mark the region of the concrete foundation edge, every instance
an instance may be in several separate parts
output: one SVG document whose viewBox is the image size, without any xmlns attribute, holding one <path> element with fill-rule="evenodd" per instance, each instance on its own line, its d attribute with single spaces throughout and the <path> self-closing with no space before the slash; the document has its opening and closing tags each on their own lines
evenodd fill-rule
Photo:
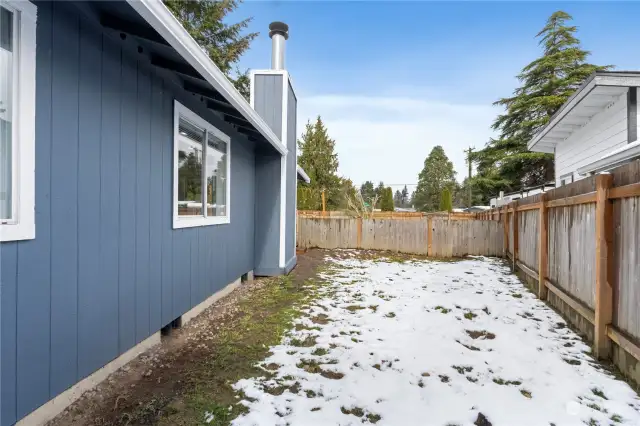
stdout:
<svg viewBox="0 0 640 426">
<path fill-rule="evenodd" d="M 220 299 L 228 295 L 238 287 L 241 285 L 241 279 L 239 278 L 234 281 L 215 293 L 193 308 L 184 314 L 182 316 L 182 324 L 183 326 L 192 320 L 213 304 Z"/>
<path fill-rule="evenodd" d="M 297 256 L 294 256 L 286 263 L 284 268 L 256 267 L 254 271 L 255 276 L 268 276 L 268 277 L 284 275 L 289 273 L 297 264 Z"/>
<path fill-rule="evenodd" d="M 86 392 L 94 388 L 116 371 L 161 342 L 161 333 L 158 331 L 129 350 L 49 401 L 17 422 L 15 426 L 38 426 L 43 425 L 57 416 L 82 396 Z M 232 292 L 241 284 L 241 279 L 239 278 L 212 295 L 189 311 L 182 315 L 182 326 L 195 318 L 214 303 Z M 253 270 L 247 275 L 253 280 Z"/>
</svg>

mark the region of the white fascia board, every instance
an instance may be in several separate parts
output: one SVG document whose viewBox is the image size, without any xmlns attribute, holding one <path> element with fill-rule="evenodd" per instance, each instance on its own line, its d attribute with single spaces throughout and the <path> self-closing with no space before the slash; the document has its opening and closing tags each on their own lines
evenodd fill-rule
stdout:
<svg viewBox="0 0 640 426">
<path fill-rule="evenodd" d="M 595 79 L 596 85 L 601 86 L 626 87 L 640 87 L 640 72 L 608 72 L 605 74 L 596 74 Z"/>
<path fill-rule="evenodd" d="M 286 145 L 282 143 L 264 121 L 237 90 L 192 37 L 188 33 L 164 4 L 158 0 L 125 0 L 148 23 L 195 69 L 232 105 L 258 130 L 281 155 L 286 155 L 287 151 Z"/>
<path fill-rule="evenodd" d="M 310 179 L 306 172 L 298 165 L 297 166 L 297 173 L 306 183 L 310 183 Z"/>
<path fill-rule="evenodd" d="M 623 147 L 623 149 L 619 149 L 595 161 L 577 169 L 577 173 L 581 175 L 609 170 L 628 161 L 635 159 L 636 157 L 640 157 L 640 141 L 631 143 Z"/>
</svg>

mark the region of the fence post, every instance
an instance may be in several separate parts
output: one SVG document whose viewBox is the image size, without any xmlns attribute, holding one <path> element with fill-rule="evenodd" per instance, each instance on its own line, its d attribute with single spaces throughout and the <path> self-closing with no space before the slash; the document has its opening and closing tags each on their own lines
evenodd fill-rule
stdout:
<svg viewBox="0 0 640 426">
<path fill-rule="evenodd" d="M 541 197 L 539 213 L 539 238 L 538 249 L 539 255 L 538 259 L 539 285 L 539 298 L 542 300 L 546 300 L 547 296 L 547 289 L 545 281 L 547 276 L 548 258 L 548 216 L 546 204 L 547 194 L 542 192 Z"/>
<path fill-rule="evenodd" d="M 516 264 L 518 257 L 519 242 L 519 238 L 518 211 L 517 212 L 518 204 L 518 199 L 513 204 L 513 210 L 514 208 L 513 215 L 513 270 L 516 271 Z"/>
<path fill-rule="evenodd" d="M 361 216 L 357 218 L 357 248 L 360 249 L 362 248 L 362 230 L 363 220 Z"/>
<path fill-rule="evenodd" d="M 428 215 L 427 220 L 427 256 L 432 256 L 432 239 L 433 241 L 432 217 Z"/>
<path fill-rule="evenodd" d="M 507 258 L 509 241 L 508 238 L 509 230 L 508 225 L 509 227 L 509 220 L 508 205 L 504 205 L 503 210 L 504 210 L 503 219 L 504 236 L 503 237 L 504 252 L 504 256 L 505 260 Z"/>
<path fill-rule="evenodd" d="M 608 199 L 608 191 L 612 184 L 613 177 L 609 174 L 598 174 L 596 179 L 596 275 L 595 314 L 594 337 L 594 352 L 597 358 L 609 358 L 611 345 L 607 337 L 606 326 L 612 323 L 613 297 L 613 291 L 612 287 L 613 279 L 613 248 L 612 239 L 613 235 L 612 210 L 613 205 Z"/>
</svg>

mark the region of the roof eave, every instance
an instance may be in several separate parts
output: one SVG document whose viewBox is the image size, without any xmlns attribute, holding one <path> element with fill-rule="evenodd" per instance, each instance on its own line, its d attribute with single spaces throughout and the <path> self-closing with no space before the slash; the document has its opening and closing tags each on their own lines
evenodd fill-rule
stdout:
<svg viewBox="0 0 640 426">
<path fill-rule="evenodd" d="M 543 145 L 541 141 L 547 133 L 551 130 L 597 86 L 624 87 L 640 87 L 640 72 L 613 72 L 601 71 L 599 72 L 594 72 L 576 91 L 550 119 L 548 123 L 528 142 L 527 147 L 530 151 L 552 153 L 558 142 L 546 141 Z"/>
<path fill-rule="evenodd" d="M 126 0 L 129 5 L 171 45 L 187 62 L 233 106 L 239 111 L 248 122 L 252 124 L 281 155 L 287 154 L 288 150 L 264 121 L 235 88 L 228 79 L 213 62 L 161 1 L 153 0 Z"/>
<path fill-rule="evenodd" d="M 310 183 L 310 179 L 306 172 L 298 165 L 297 166 L 297 173 L 306 183 Z"/>
</svg>

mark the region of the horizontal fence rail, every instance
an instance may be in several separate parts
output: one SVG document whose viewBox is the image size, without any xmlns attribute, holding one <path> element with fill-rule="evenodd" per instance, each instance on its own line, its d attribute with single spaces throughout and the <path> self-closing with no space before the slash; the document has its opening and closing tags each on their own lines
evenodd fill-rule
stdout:
<svg viewBox="0 0 640 426">
<path fill-rule="evenodd" d="M 435 213 L 413 212 L 393 211 L 394 212 L 377 211 L 366 215 L 368 219 L 419 219 L 429 217 L 445 217 L 458 220 L 471 219 L 475 219 L 476 217 L 475 213 L 449 213 L 445 212 Z M 297 212 L 298 217 L 327 217 L 354 218 L 358 216 L 353 212 L 336 210 L 334 211 L 299 210 Z"/>
<path fill-rule="evenodd" d="M 592 176 L 565 186 L 516 201 L 489 211 L 476 213 L 476 219 L 503 223 L 504 245 L 507 249 L 506 255 L 532 288 L 536 290 L 541 299 L 546 300 L 557 309 L 576 327 L 593 342 L 595 355 L 601 358 L 609 358 L 628 376 L 640 383 L 640 159 L 603 174 Z"/>
</svg>

